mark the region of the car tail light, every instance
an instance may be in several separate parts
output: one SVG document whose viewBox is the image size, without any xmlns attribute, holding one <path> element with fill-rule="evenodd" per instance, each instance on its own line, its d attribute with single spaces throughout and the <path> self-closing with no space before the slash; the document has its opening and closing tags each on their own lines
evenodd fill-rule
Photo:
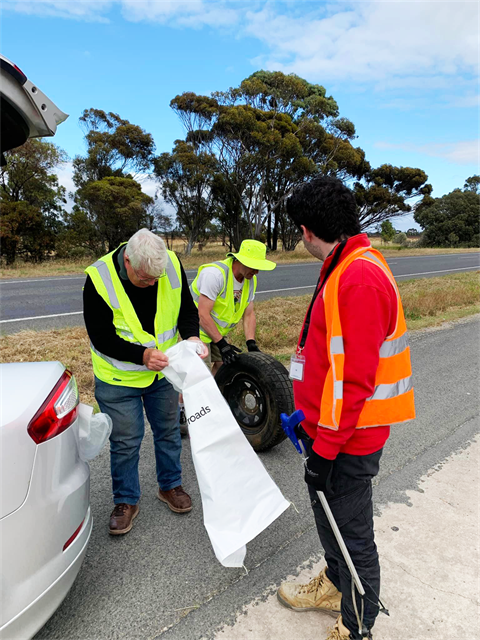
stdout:
<svg viewBox="0 0 480 640">
<path fill-rule="evenodd" d="M 78 535 L 83 525 L 84 521 L 83 519 L 81 523 L 79 526 L 72 535 L 66 542 L 63 547 L 63 551 L 65 551 L 73 542 Z"/>
<path fill-rule="evenodd" d="M 0 60 L 0 67 L 6 71 L 11 75 L 23 86 L 27 80 L 27 77 L 16 64 L 2 57 Z"/>
<path fill-rule="evenodd" d="M 64 431 L 73 423 L 77 416 L 78 410 L 79 398 L 77 385 L 73 374 L 66 369 L 45 401 L 30 422 L 27 429 L 30 436 L 37 444 L 44 442 L 58 435 Z"/>
</svg>

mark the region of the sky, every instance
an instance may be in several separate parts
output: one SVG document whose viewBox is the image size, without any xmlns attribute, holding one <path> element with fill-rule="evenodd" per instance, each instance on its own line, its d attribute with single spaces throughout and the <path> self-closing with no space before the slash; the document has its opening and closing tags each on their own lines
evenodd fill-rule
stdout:
<svg viewBox="0 0 480 640">
<path fill-rule="evenodd" d="M 363 148 L 372 167 L 386 163 L 421 168 L 428 174 L 435 198 L 462 187 L 467 177 L 479 173 L 479 6 L 477 2 L 395 1 L 362 2 L 187 0 L 1 0 L 1 52 L 21 68 L 32 81 L 70 117 L 58 128 L 54 142 L 66 151 L 71 159 L 86 150 L 78 120 L 84 110 L 91 107 L 115 112 L 153 135 L 157 153 L 171 150 L 174 140 L 184 136 L 182 126 L 169 106 L 170 100 L 186 90 L 205 95 L 237 85 L 259 68 L 294 73 L 313 83 L 322 84 L 339 105 L 340 115 L 354 122 L 358 138 L 353 143 Z M 60 183 L 72 190 L 70 162 L 59 171 Z M 417 226 L 411 215 L 393 220 L 395 227 L 404 230 Z M 147 178 L 141 186 L 153 196 L 155 184 Z"/>
</svg>

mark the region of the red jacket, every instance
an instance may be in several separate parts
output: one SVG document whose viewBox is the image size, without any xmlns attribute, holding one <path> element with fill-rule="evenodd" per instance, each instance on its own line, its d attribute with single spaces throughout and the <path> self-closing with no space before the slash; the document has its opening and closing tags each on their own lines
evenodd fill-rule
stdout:
<svg viewBox="0 0 480 640">
<path fill-rule="evenodd" d="M 345 355 L 343 401 L 343 408 L 338 431 L 318 426 L 323 386 L 329 365 L 327 352 L 325 314 L 323 296 L 319 293 L 313 306 L 308 335 L 302 354 L 305 358 L 303 382 L 293 381 L 296 409 L 302 409 L 306 418 L 302 425 L 314 442 L 313 449 L 324 458 L 335 459 L 339 452 L 355 455 L 366 455 L 377 451 L 382 448 L 390 433 L 390 426 L 356 429 L 357 421 L 366 399 L 373 394 L 375 386 L 375 376 L 379 361 L 380 348 L 384 340 L 395 328 L 397 309 L 396 294 L 389 280 L 379 268 L 363 260 L 357 260 L 350 265 L 340 279 L 339 292 L 339 303 Z M 354 250 L 371 244 L 365 234 L 359 234 L 348 239 L 341 255 L 340 262 Z M 321 270 L 321 280 L 327 271 L 338 245 L 324 263 Z"/>
</svg>

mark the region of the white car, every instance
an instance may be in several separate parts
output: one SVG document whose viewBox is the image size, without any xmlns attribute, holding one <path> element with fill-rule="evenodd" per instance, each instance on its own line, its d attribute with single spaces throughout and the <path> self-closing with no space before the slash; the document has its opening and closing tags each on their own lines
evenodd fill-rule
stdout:
<svg viewBox="0 0 480 640">
<path fill-rule="evenodd" d="M 0 639 L 5 640 L 28 640 L 44 625 L 66 596 L 80 569 L 92 531 L 92 519 L 89 500 L 90 469 L 80 457 L 78 391 L 74 376 L 59 362 L 1 364 L 0 372 Z M 5 164 L 3 153 L 21 145 L 30 137 L 55 135 L 56 127 L 67 118 L 10 60 L 0 55 L 1 165 Z"/>
<path fill-rule="evenodd" d="M 0 633 L 2 640 L 25 640 L 30 638 L 44 625 L 66 596 L 78 573 L 85 555 L 92 528 L 92 519 L 89 502 L 89 465 L 79 457 L 78 391 L 74 376 L 59 362 L 40 362 L 36 363 L 12 363 L 0 365 L 1 410 L 0 415 L 1 488 L 0 535 L 1 544 Z"/>
</svg>

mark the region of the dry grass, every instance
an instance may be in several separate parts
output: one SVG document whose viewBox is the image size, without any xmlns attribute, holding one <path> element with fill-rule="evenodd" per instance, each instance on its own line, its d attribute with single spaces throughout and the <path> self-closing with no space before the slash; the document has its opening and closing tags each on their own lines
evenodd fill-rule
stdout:
<svg viewBox="0 0 480 640">
<path fill-rule="evenodd" d="M 435 326 L 480 312 L 480 272 L 467 272 L 435 278 L 406 281 L 399 284 L 408 326 L 410 330 Z M 75 373 L 78 383 L 82 402 L 95 405 L 93 379 L 88 339 L 84 327 L 40 331 L 24 331 L 0 338 L 0 362 L 59 360 Z M 301 297 L 275 298 L 256 303 L 257 327 L 257 339 L 262 349 L 284 362 L 288 361 L 295 348 L 300 330 L 310 299 L 310 295 Z M 231 335 L 232 341 L 239 345 L 245 344 L 241 325 Z"/>
<path fill-rule="evenodd" d="M 12 266 L 8 267 L 4 265 L 0 268 L 0 279 L 11 279 L 33 277 L 46 277 L 53 276 L 76 275 L 81 274 L 87 266 L 91 264 L 94 260 L 70 260 L 51 260 L 41 263 L 36 264 L 23 262 L 19 260 Z"/>
<path fill-rule="evenodd" d="M 440 325 L 444 322 L 457 319 L 480 312 L 480 272 L 468 272 L 434 278 L 410 280 L 398 283 L 408 328 L 414 330 Z M 257 341 L 265 351 L 284 361 L 290 357 L 296 345 L 302 323 L 312 295 L 296 297 L 275 298 L 255 304 L 257 320 Z M 241 324 L 232 332 L 232 338 L 239 346 L 244 342 Z"/>
<path fill-rule="evenodd" d="M 94 384 L 88 336 L 84 327 L 74 327 L 41 331 L 27 330 L 0 338 L 0 362 L 23 362 L 50 361 L 59 360 L 69 369 L 74 372 L 80 392 L 81 401 L 91 405 L 95 404 L 94 391 Z"/>
<path fill-rule="evenodd" d="M 77 275 L 83 273 L 84 269 L 93 262 L 93 258 L 88 258 L 81 260 L 52 260 L 37 264 L 25 263 L 19 260 L 11 267 L 1 266 L 0 271 L 0 279 Z M 228 249 L 219 243 L 208 243 L 201 252 L 195 247 L 190 256 L 182 255 L 186 244 L 177 240 L 174 244 L 174 250 L 178 252 L 185 269 L 194 269 L 205 263 L 224 259 Z M 392 244 L 384 245 L 373 239 L 371 245 L 378 249 L 387 257 L 410 256 L 473 252 L 478 252 L 480 249 L 420 249 L 405 247 L 400 247 Z M 299 262 L 310 262 L 314 260 L 301 242 L 293 252 L 276 251 L 268 253 L 268 258 L 280 264 Z"/>
<path fill-rule="evenodd" d="M 451 312 L 455 309 L 459 310 L 467 308 L 478 309 L 480 302 L 480 271 L 452 274 L 447 276 L 425 279 L 409 280 L 399 284 L 406 320 L 411 323 L 418 321 L 412 327 L 417 328 L 428 325 L 424 323 L 429 319 L 436 319 L 443 322 L 445 312 Z"/>
</svg>

